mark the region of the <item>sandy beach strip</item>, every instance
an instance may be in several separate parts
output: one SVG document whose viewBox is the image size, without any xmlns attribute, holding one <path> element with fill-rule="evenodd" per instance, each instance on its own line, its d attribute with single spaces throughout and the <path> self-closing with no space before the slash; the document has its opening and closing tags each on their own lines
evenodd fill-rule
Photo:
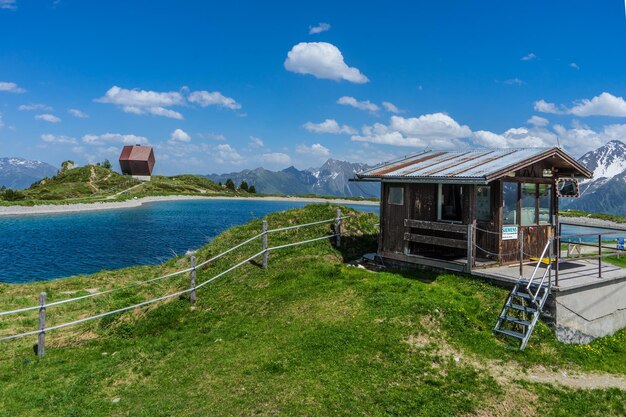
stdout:
<svg viewBox="0 0 626 417">
<path fill-rule="evenodd" d="M 372 201 L 357 201 L 338 198 L 338 199 L 311 198 L 303 197 L 233 197 L 187 196 L 181 195 L 179 196 L 162 196 L 146 197 L 119 202 L 106 202 L 86 203 L 64 204 L 56 204 L 29 206 L 0 206 L 0 216 L 9 216 L 24 215 L 66 213 L 92 211 L 131 208 L 140 207 L 142 204 L 167 201 L 198 200 L 229 200 L 252 201 L 272 201 L 293 202 L 316 203 L 330 203 L 344 205 L 359 205 L 378 206 L 380 202 Z"/>
</svg>

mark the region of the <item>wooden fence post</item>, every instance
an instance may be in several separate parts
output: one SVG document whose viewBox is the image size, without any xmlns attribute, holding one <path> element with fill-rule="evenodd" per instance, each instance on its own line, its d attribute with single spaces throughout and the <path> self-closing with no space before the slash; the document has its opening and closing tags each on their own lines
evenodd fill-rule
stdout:
<svg viewBox="0 0 626 417">
<path fill-rule="evenodd" d="M 342 216 L 341 209 L 337 209 L 336 212 L 336 246 L 339 247 L 341 246 L 341 218 Z"/>
<path fill-rule="evenodd" d="M 268 224 L 266 220 L 263 220 L 262 225 L 262 234 L 263 232 L 262 240 L 262 244 L 263 256 L 262 265 L 263 269 L 267 269 L 268 263 L 268 234 L 267 232 L 268 228 Z"/>
<path fill-rule="evenodd" d="M 190 266 L 192 269 L 190 272 L 190 290 L 191 288 L 190 297 L 190 302 L 192 305 L 196 303 L 196 289 L 195 291 L 196 285 L 196 259 L 195 255 L 191 255 L 190 258 Z"/>
<path fill-rule="evenodd" d="M 39 313 L 39 329 L 40 331 L 38 335 L 37 354 L 39 357 L 43 357 L 45 354 L 45 331 L 44 331 L 46 327 L 45 323 L 46 319 L 46 292 L 41 292 L 39 296 L 39 302 L 40 306 Z"/>
</svg>

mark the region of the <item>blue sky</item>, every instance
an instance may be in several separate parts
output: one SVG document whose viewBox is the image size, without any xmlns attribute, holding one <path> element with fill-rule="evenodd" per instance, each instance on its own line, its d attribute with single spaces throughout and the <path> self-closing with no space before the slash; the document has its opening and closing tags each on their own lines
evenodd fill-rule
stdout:
<svg viewBox="0 0 626 417">
<path fill-rule="evenodd" d="M 0 0 L 0 156 L 21 156 L 58 165 L 69 158 L 79 163 L 116 160 L 123 143 L 148 143 L 155 147 L 158 173 L 218 173 L 262 166 L 272 169 L 319 166 L 328 157 L 373 163 L 423 149 L 548 146 L 560 144 L 577 156 L 612 139 L 626 139 L 626 43 L 626 19 L 622 0 L 549 2 L 541 1 L 267 2 Z"/>
</svg>

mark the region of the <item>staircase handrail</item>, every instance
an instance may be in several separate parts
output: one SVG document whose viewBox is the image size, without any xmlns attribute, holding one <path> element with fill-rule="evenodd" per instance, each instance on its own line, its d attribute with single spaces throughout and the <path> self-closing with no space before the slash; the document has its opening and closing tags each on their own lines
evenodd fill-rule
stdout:
<svg viewBox="0 0 626 417">
<path fill-rule="evenodd" d="M 529 280 L 526 288 L 531 295 L 533 295 L 533 302 L 535 302 L 540 290 L 542 286 L 545 281 L 545 279 L 551 268 L 552 259 L 549 259 L 548 266 L 545 273 L 544 273 L 538 288 L 536 294 L 532 294 L 531 286 L 535 278 L 539 268 L 541 264 L 548 249 L 552 246 L 552 241 L 553 240 L 549 239 L 541 255 L 538 260 L 530 279 Z"/>
</svg>

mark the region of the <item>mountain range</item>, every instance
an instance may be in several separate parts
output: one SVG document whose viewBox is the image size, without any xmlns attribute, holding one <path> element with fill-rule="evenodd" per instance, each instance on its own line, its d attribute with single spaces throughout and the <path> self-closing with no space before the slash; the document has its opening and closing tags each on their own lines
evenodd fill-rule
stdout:
<svg viewBox="0 0 626 417">
<path fill-rule="evenodd" d="M 27 188 L 33 183 L 40 180 L 45 177 L 49 177 L 53 176 L 57 173 L 58 168 L 44 162 L 14 157 L 5 157 L 0 159 L 0 186 L 4 186 L 8 188 L 17 189 L 23 189 Z"/>
<path fill-rule="evenodd" d="M 309 194 L 344 197 L 380 197 L 380 186 L 376 183 L 349 182 L 355 173 L 370 168 L 367 164 L 353 163 L 329 158 L 321 167 L 300 170 L 292 166 L 280 171 L 271 171 L 260 167 L 252 170 L 247 169 L 242 171 L 225 174 L 213 174 L 204 176 L 214 181 L 224 183 L 230 178 L 238 185 L 244 180 L 250 185 L 254 185 L 258 193 L 271 194 L 304 195 Z M 606 144 L 584 155 L 578 160 L 593 172 L 593 179 L 581 182 L 580 186 L 581 196 L 576 199 L 561 199 L 561 208 L 582 210 L 588 212 L 624 215 L 626 211 L 626 144 L 618 140 L 612 140 Z M 40 179 L 57 174 L 57 168 L 41 161 L 33 161 L 15 157 L 0 159 L 0 185 L 16 189 L 24 189 Z"/>
<path fill-rule="evenodd" d="M 377 198 L 380 194 L 380 185 L 371 183 L 349 182 L 349 179 L 353 178 L 355 173 L 369 168 L 367 164 L 347 162 L 329 158 L 321 167 L 299 170 L 292 166 L 280 171 L 272 171 L 262 168 L 224 174 L 215 174 L 207 175 L 208 178 L 216 182 L 225 183 L 227 179 L 231 179 L 238 185 L 244 180 L 249 184 L 255 186 L 257 192 L 267 194 L 277 194 L 300 195 L 312 194 L 328 196 Z"/>
<path fill-rule="evenodd" d="M 581 182 L 580 187 L 580 198 L 564 200 L 561 205 L 562 208 L 574 209 L 588 212 L 626 215 L 626 144 L 618 140 L 613 140 L 604 145 L 583 155 L 579 161 L 593 172 L 593 179 Z"/>
</svg>

